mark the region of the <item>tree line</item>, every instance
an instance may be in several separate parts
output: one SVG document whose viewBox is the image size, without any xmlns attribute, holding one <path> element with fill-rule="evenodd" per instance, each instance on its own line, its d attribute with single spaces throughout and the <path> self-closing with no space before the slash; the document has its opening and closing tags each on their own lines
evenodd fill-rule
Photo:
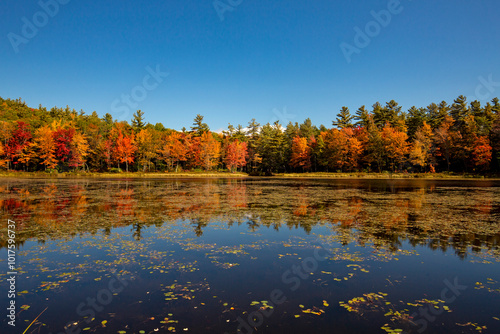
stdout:
<svg viewBox="0 0 500 334">
<path fill-rule="evenodd" d="M 145 122 L 144 114 L 140 109 L 135 113 L 131 122 L 114 120 L 109 113 L 101 117 L 95 112 L 88 114 L 68 108 L 30 108 L 21 99 L 13 100 L 0 98 L 0 167 L 9 170 L 38 171 L 66 171 L 79 170 L 101 172 L 138 171 L 147 172 L 191 170 L 240 170 L 256 175 L 269 175 L 276 172 L 300 172 L 323 171 L 335 172 L 376 171 L 440 172 L 445 171 L 479 173 L 500 172 L 500 105 L 498 97 L 483 105 L 478 101 L 467 102 L 466 96 L 459 95 L 451 105 L 444 101 L 421 108 L 413 106 L 405 112 L 393 99 L 384 105 L 378 102 L 369 109 L 362 105 L 353 115 L 347 107 L 342 107 L 329 128 L 313 125 L 309 117 L 302 124 L 289 122 L 286 126 L 277 122 L 261 125 L 253 118 L 246 127 L 229 125 L 222 133 L 212 132 L 201 114 L 196 116 L 189 130 L 176 131 L 165 127 L 162 123 L 150 124 Z"/>
</svg>

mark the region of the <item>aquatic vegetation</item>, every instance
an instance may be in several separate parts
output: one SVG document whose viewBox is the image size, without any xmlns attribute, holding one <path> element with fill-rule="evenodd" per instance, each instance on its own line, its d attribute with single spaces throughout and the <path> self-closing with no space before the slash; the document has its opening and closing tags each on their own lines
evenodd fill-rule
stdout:
<svg viewBox="0 0 500 334">
<path fill-rule="evenodd" d="M 33 182 L 14 180 L 0 187 L 0 216 L 19 220 L 18 256 L 22 259 L 17 270 L 20 284 L 17 292 L 18 316 L 26 328 L 31 323 L 28 333 L 58 332 L 75 327 L 90 333 L 120 332 L 131 333 L 178 332 L 208 333 L 235 332 L 246 325 L 270 332 L 305 332 L 312 326 L 323 332 L 355 322 L 361 328 L 390 333 L 415 332 L 423 310 L 433 310 L 440 320 L 427 323 L 434 329 L 485 331 L 500 328 L 499 315 L 495 307 L 500 301 L 497 264 L 500 260 L 500 193 L 498 188 L 441 187 L 425 183 L 404 183 L 400 186 L 383 183 L 331 183 L 323 181 L 231 180 L 212 180 L 71 181 L 37 180 Z M 91 298 L 117 280 L 128 282 L 122 291 L 109 292 L 110 300 L 89 308 L 83 317 L 76 310 L 80 304 Z M 457 298 L 457 303 L 446 302 L 440 294 L 449 275 L 455 275 L 470 288 Z M 483 310 L 471 310 L 466 306 L 469 301 L 485 306 Z M 5 287 L 5 272 L 0 272 L 0 288 Z M 280 292 L 281 303 L 276 303 L 276 291 Z M 37 319 L 44 306 L 49 308 Z"/>
</svg>

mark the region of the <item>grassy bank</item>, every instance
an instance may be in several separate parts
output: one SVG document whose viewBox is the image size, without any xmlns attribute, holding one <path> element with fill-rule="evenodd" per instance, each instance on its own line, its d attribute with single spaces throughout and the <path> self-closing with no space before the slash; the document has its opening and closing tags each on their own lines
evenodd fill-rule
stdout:
<svg viewBox="0 0 500 334">
<path fill-rule="evenodd" d="M 247 178 L 252 177 L 246 173 L 238 172 L 234 173 L 214 171 L 209 172 L 205 171 L 165 172 L 153 172 L 149 173 L 135 172 L 109 173 L 83 172 L 50 173 L 40 172 L 2 171 L 0 174 L 0 178 Z M 363 172 L 340 173 L 314 172 L 316 173 L 275 173 L 271 178 L 351 178 L 378 179 L 385 179 L 389 178 L 400 179 L 410 179 L 412 178 L 425 179 L 500 179 L 500 175 L 463 174 L 447 173 L 391 173 L 387 172 L 379 173 L 361 173 Z"/>
<path fill-rule="evenodd" d="M 74 172 L 56 173 L 34 172 L 10 172 L 4 171 L 0 173 L 0 178 L 190 178 L 237 178 L 248 177 L 248 174 L 244 173 L 239 173 L 219 172 L 215 171 L 209 172 L 169 172 L 171 173 L 153 172 L 149 173 L 135 172 L 110 173 L 106 172 Z"/>
<path fill-rule="evenodd" d="M 394 178 L 397 179 L 410 179 L 414 178 L 425 179 L 462 179 L 466 178 L 483 179 L 499 179 L 500 175 L 465 174 L 465 173 L 458 174 L 452 173 L 392 173 L 390 172 L 374 173 L 354 172 L 350 173 L 335 173 L 317 172 L 315 173 L 285 173 L 275 174 L 274 177 L 299 178 L 355 178 L 378 179 Z"/>
</svg>

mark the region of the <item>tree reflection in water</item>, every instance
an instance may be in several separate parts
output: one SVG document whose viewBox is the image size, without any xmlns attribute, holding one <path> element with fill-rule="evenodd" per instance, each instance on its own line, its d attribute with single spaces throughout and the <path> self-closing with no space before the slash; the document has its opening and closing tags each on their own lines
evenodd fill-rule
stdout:
<svg viewBox="0 0 500 334">
<path fill-rule="evenodd" d="M 5 230 L 8 218 L 18 222 L 17 241 L 20 246 L 29 238 L 43 242 L 49 239 L 70 239 L 84 233 L 110 232 L 115 227 L 131 226 L 132 236 L 139 241 L 143 226 L 168 224 L 173 221 L 182 220 L 190 221 L 197 236 L 201 236 L 205 227 L 216 221 L 231 224 L 246 224 L 251 232 L 264 228 L 300 228 L 309 233 L 314 226 L 327 226 L 336 237 L 345 244 L 355 241 L 360 245 L 371 244 L 397 249 L 407 240 L 412 246 L 425 245 L 433 250 L 453 248 L 458 256 L 464 257 L 470 252 L 480 252 L 485 249 L 498 251 L 500 240 L 500 190 L 498 182 L 488 181 L 361 180 L 207 179 L 189 180 L 2 180 L 0 188 L 1 227 Z M 6 247 L 6 233 L 1 233 L 0 246 Z"/>
</svg>

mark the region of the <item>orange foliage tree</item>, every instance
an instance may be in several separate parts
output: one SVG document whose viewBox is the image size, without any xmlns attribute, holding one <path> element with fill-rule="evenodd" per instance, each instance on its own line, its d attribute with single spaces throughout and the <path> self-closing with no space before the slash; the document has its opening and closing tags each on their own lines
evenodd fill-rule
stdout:
<svg viewBox="0 0 500 334">
<path fill-rule="evenodd" d="M 308 144 L 307 139 L 299 136 L 297 136 L 292 139 L 291 158 L 290 165 L 295 168 L 302 168 L 302 170 L 309 170 L 311 167 L 311 148 Z"/>
<path fill-rule="evenodd" d="M 180 161 L 186 161 L 187 158 L 188 148 L 185 144 L 184 140 L 184 136 L 177 132 L 173 132 L 164 136 L 160 144 L 160 148 L 158 151 L 161 160 L 165 161 L 169 170 L 172 170 L 174 163 L 176 166 L 176 172 Z"/>
<path fill-rule="evenodd" d="M 201 168 L 203 164 L 201 158 L 201 137 L 197 136 L 196 137 L 189 134 L 185 138 L 185 142 L 187 149 L 186 155 L 187 161 L 187 166 L 190 168 Z"/>
<path fill-rule="evenodd" d="M 150 170 L 151 166 L 151 161 L 157 157 L 158 155 L 157 151 L 159 146 L 158 141 L 158 135 L 153 129 L 147 128 L 148 129 L 143 129 L 138 132 L 135 139 L 137 148 L 137 159 L 139 163 L 143 165 L 143 171 L 147 169 Z"/>
<path fill-rule="evenodd" d="M 77 132 L 73 135 L 70 146 L 71 153 L 71 157 L 69 161 L 69 166 L 77 168 L 84 166 L 85 162 L 86 162 L 86 158 L 89 153 L 89 146 L 85 135 L 79 132 Z"/>
<path fill-rule="evenodd" d="M 35 132 L 34 141 L 33 143 L 37 152 L 38 156 L 41 160 L 40 164 L 44 165 L 45 169 L 50 168 L 55 168 L 57 165 L 57 160 L 55 154 L 55 142 L 53 136 L 53 132 L 49 126 L 43 126 L 45 127 L 38 128 Z"/>
<path fill-rule="evenodd" d="M 116 160 L 122 163 L 126 163 L 126 170 L 128 173 L 128 167 L 129 163 L 134 163 L 134 154 L 137 150 L 135 143 L 135 139 L 133 134 L 128 135 L 124 135 L 120 129 L 117 137 L 115 149 L 114 153 Z"/>
<path fill-rule="evenodd" d="M 343 170 L 352 170 L 358 168 L 360 155 L 363 149 L 361 141 L 356 137 L 352 128 L 343 128 L 342 130 L 332 129 L 320 135 L 324 143 L 324 164 L 331 168 Z"/>
<path fill-rule="evenodd" d="M 390 125 L 386 124 L 382 130 L 381 133 L 382 142 L 384 147 L 385 153 L 392 171 L 394 171 L 396 166 L 400 165 L 405 161 L 408 151 L 407 134 L 394 128 Z"/>
<path fill-rule="evenodd" d="M 415 165 L 419 166 L 423 168 L 430 164 L 432 157 L 432 138 L 433 136 L 431 127 L 424 121 L 422 125 L 415 134 L 415 138 L 412 145 L 410 152 L 410 162 Z"/>
<path fill-rule="evenodd" d="M 234 172 L 234 168 L 235 169 L 243 167 L 247 164 L 246 158 L 248 153 L 247 147 L 247 143 L 238 141 L 240 140 L 235 140 L 227 145 L 226 151 L 225 153 L 224 162 L 229 170 Z"/>
<path fill-rule="evenodd" d="M 221 143 L 215 139 L 213 134 L 209 132 L 204 132 L 200 137 L 200 142 L 199 149 L 202 166 L 206 170 L 210 170 L 214 167 L 217 166 L 221 151 Z"/>
</svg>

